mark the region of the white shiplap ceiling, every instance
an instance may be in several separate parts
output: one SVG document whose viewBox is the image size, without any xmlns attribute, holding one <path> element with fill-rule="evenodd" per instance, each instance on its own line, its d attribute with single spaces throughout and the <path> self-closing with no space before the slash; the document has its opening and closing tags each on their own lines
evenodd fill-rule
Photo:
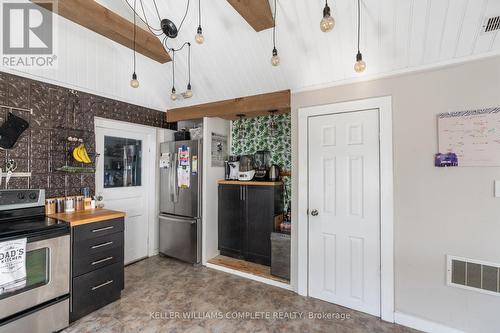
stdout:
<svg viewBox="0 0 500 333">
<path fill-rule="evenodd" d="M 169 42 L 175 47 L 185 40 L 192 41 L 192 81 L 194 97 L 188 100 L 169 101 L 170 87 L 156 87 L 150 93 L 156 98 L 162 95 L 167 109 L 286 89 L 294 90 L 348 80 L 362 76 L 371 76 L 409 69 L 418 69 L 428 65 L 460 60 L 472 56 L 495 54 L 500 52 L 500 37 L 498 32 L 483 34 L 481 28 L 486 17 L 500 15 L 500 0 L 361 0 L 362 12 L 361 50 L 367 65 L 367 72 L 357 75 L 353 70 L 356 52 L 357 2 L 353 0 L 329 0 L 337 24 L 331 33 L 322 33 L 319 28 L 324 1 L 318 0 L 278 0 L 277 24 L 277 46 L 281 59 L 280 67 L 272 67 L 270 61 L 272 46 L 272 29 L 256 33 L 225 0 L 201 0 L 203 30 L 206 38 L 203 46 L 193 42 L 197 25 L 198 1 L 191 0 L 190 10 L 177 40 Z M 161 16 L 171 18 L 176 24 L 180 22 L 188 0 L 156 0 Z M 176 54 L 176 87 L 178 92 L 184 89 L 187 82 L 186 55 Z M 132 20 L 132 13 L 123 0 L 97 0 L 104 6 Z M 151 24 L 158 25 L 152 0 L 142 0 Z M 158 66 L 157 75 L 171 76 L 171 63 Z M 140 77 L 141 67 L 136 70 Z"/>
</svg>

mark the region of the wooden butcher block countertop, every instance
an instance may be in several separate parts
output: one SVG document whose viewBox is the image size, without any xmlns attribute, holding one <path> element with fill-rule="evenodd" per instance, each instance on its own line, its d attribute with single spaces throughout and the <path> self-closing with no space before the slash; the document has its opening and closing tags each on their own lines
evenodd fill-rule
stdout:
<svg viewBox="0 0 500 333">
<path fill-rule="evenodd" d="M 70 223 L 72 227 L 75 226 L 96 222 L 124 217 L 126 215 L 124 212 L 109 210 L 107 209 L 98 208 L 94 209 L 68 213 L 61 213 L 49 214 L 48 217 L 64 221 Z"/>
</svg>

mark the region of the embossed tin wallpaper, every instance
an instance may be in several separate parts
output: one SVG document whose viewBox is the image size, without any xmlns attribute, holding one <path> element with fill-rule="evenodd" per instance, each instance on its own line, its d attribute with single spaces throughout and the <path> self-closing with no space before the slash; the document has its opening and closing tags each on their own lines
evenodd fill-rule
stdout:
<svg viewBox="0 0 500 333">
<path fill-rule="evenodd" d="M 46 189 L 46 196 L 50 197 L 79 194 L 81 187 L 90 187 L 93 194 L 95 187 L 95 178 L 93 173 L 66 174 L 55 170 L 67 163 L 71 165 L 75 162 L 67 156 L 75 144 L 67 141 L 68 136 L 83 138 L 88 152 L 93 156 L 95 152 L 94 117 L 99 117 L 158 127 L 166 127 L 163 112 L 142 107 L 115 100 L 9 74 L 0 71 L 0 104 L 20 108 L 33 109 L 33 113 L 18 111 L 12 111 L 18 116 L 22 117 L 30 123 L 30 127 L 21 136 L 12 150 L 0 150 L 0 168 L 5 169 L 5 164 L 8 159 L 14 159 L 18 166 L 15 172 L 32 172 L 32 177 L 12 178 L 9 184 L 9 188 L 41 188 Z M 5 121 L 9 108 L 0 108 L 0 124 Z"/>
</svg>

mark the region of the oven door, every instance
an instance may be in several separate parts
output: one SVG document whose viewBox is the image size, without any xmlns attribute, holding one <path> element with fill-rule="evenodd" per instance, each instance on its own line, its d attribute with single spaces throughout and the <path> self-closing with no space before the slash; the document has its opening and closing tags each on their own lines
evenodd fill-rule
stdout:
<svg viewBox="0 0 500 333">
<path fill-rule="evenodd" d="M 0 320 L 24 310 L 65 295 L 69 293 L 70 267 L 70 235 L 56 237 L 27 243 L 26 263 L 27 279 L 26 286 L 20 289 L 2 294 L 0 294 Z"/>
</svg>

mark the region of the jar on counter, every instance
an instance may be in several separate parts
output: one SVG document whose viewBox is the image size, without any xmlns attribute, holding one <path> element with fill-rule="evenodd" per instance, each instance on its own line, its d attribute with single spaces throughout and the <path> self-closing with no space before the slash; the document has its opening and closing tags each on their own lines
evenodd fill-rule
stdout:
<svg viewBox="0 0 500 333">
<path fill-rule="evenodd" d="M 91 202 L 92 204 L 92 198 L 88 197 L 85 197 L 84 200 L 84 210 L 88 210 L 92 209 Z"/>
<path fill-rule="evenodd" d="M 74 212 L 75 210 L 75 198 L 73 197 L 66 197 L 65 200 L 65 209 L 64 211 L 68 213 L 69 212 Z"/>
<path fill-rule="evenodd" d="M 57 197 L 59 198 L 55 198 L 56 206 L 56 213 L 63 213 L 65 210 L 65 198 L 63 197 Z"/>
<path fill-rule="evenodd" d="M 50 198 L 45 200 L 45 213 L 48 214 L 52 214 L 56 213 L 56 199 L 54 198 Z"/>
<path fill-rule="evenodd" d="M 84 209 L 84 196 L 76 196 L 75 199 L 75 211 L 83 211 Z"/>
</svg>

